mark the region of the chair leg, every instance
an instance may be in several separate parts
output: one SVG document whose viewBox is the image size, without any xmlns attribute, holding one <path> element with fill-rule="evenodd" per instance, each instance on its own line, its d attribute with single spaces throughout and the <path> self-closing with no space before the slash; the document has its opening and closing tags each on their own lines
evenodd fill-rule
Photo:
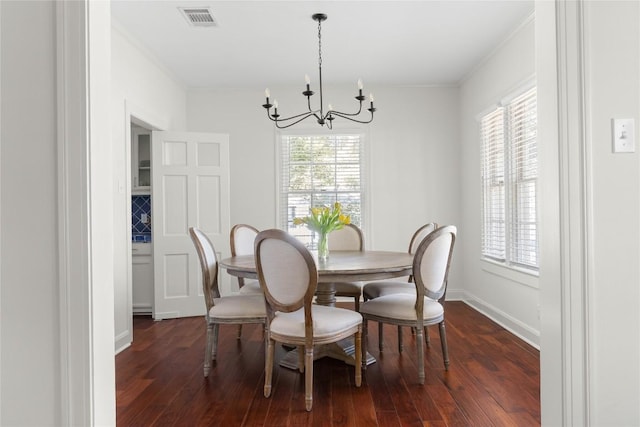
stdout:
<svg viewBox="0 0 640 427">
<path fill-rule="evenodd" d="M 219 331 L 219 324 L 214 324 L 213 327 L 212 348 L 211 359 L 215 361 L 217 358 L 217 347 Z"/>
<path fill-rule="evenodd" d="M 204 361 L 204 377 L 207 377 L 210 371 L 211 367 L 212 356 L 213 336 L 213 325 L 209 324 L 207 327 L 207 334 L 205 350 Z"/>
<path fill-rule="evenodd" d="M 363 358 L 362 345 L 362 327 L 359 327 L 355 335 L 355 383 L 356 387 L 360 387 L 362 380 L 362 362 Z"/>
<path fill-rule="evenodd" d="M 242 324 L 238 324 L 240 325 L 237 325 L 237 338 L 238 340 L 241 339 L 242 329 Z"/>
<path fill-rule="evenodd" d="M 366 358 L 366 353 L 368 345 L 368 323 L 367 319 L 363 319 L 362 327 L 362 331 L 363 337 L 362 336 L 361 357 L 361 361 L 362 369 L 365 370 L 367 369 Z"/>
<path fill-rule="evenodd" d="M 425 341 L 427 348 L 430 348 L 430 337 L 429 333 L 428 328 L 426 325 L 424 328 Z"/>
<path fill-rule="evenodd" d="M 298 357 L 298 368 L 300 373 L 303 373 L 305 370 L 304 350 L 304 349 L 303 345 L 297 347 Z"/>
<path fill-rule="evenodd" d="M 382 352 L 384 347 L 383 327 L 383 323 L 379 321 L 378 325 L 379 345 L 379 351 Z"/>
<path fill-rule="evenodd" d="M 418 327 L 416 330 L 416 342 L 420 344 L 416 346 L 418 351 L 418 357 L 417 355 L 418 363 L 418 378 L 420 384 L 424 384 L 425 380 L 424 357 L 424 347 L 422 344 L 423 336 L 423 328 Z"/>
<path fill-rule="evenodd" d="M 312 392 L 313 388 L 313 346 L 306 348 L 305 346 L 305 406 L 307 411 L 311 411 L 313 402 Z"/>
<path fill-rule="evenodd" d="M 402 328 L 401 326 L 397 326 L 398 336 L 398 349 L 399 353 L 402 353 L 403 351 L 403 337 Z"/>
<path fill-rule="evenodd" d="M 439 328 L 440 338 L 442 349 L 443 357 L 445 368 L 445 370 L 448 370 L 449 364 L 449 359 L 448 348 L 446 338 L 445 322 L 443 319 L 443 321 L 439 323 Z"/>
<path fill-rule="evenodd" d="M 360 311 L 360 297 L 358 296 L 359 297 L 354 297 L 354 301 L 355 311 L 358 312 Z"/>
<path fill-rule="evenodd" d="M 270 397 L 272 386 L 272 372 L 273 368 L 274 348 L 275 347 L 273 339 L 268 339 L 268 341 L 265 362 L 265 374 L 264 397 Z"/>
</svg>

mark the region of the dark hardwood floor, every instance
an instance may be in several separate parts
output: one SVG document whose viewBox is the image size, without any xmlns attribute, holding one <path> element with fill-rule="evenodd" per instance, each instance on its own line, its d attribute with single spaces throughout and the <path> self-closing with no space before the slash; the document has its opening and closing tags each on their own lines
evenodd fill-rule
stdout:
<svg viewBox="0 0 640 427">
<path fill-rule="evenodd" d="M 447 333 L 451 364 L 448 372 L 444 370 L 437 327 L 429 328 L 433 346 L 425 351 L 426 382 L 422 387 L 417 381 L 416 342 L 409 329 L 404 330 L 404 353 L 398 354 L 396 327 L 385 326 L 385 351 L 378 352 L 377 325 L 371 321 L 368 350 L 378 359 L 364 372 L 362 387 L 355 388 L 353 368 L 335 360 L 321 359 L 314 363 L 314 399 L 312 412 L 305 412 L 303 374 L 278 366 L 274 367 L 273 390 L 270 399 L 263 396 L 264 347 L 261 329 L 256 325 L 244 326 L 241 340 L 236 340 L 235 326 L 221 327 L 218 358 L 208 378 L 203 377 L 203 357 L 205 341 L 205 325 L 203 317 L 166 320 L 157 323 L 147 317 L 135 317 L 134 322 L 134 344 L 116 357 L 117 422 L 119 426 L 527 426 L 540 425 L 539 352 L 462 302 L 446 302 Z M 285 350 L 279 346 L 275 356 L 281 357 Z"/>
</svg>

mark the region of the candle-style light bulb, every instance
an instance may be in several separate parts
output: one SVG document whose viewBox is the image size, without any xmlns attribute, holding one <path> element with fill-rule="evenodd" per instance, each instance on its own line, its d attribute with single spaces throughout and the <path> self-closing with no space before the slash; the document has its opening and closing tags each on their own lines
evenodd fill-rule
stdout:
<svg viewBox="0 0 640 427">
<path fill-rule="evenodd" d="M 265 89 L 265 97 L 268 98 L 270 97 L 270 91 L 267 87 L 267 89 Z"/>
<path fill-rule="evenodd" d="M 274 100 L 274 108 L 277 109 L 278 107 L 278 101 L 276 100 Z"/>
<path fill-rule="evenodd" d="M 358 84 L 358 89 L 361 90 L 363 89 L 363 83 L 362 79 L 358 79 L 357 86 Z"/>
<path fill-rule="evenodd" d="M 369 99 L 370 97 L 370 102 L 374 103 L 372 102 L 374 102 L 374 97 L 372 93 L 370 93 Z"/>
<path fill-rule="evenodd" d="M 332 105 L 330 104 L 328 104 L 328 111 L 332 111 L 333 109 Z"/>
<path fill-rule="evenodd" d="M 308 97 L 309 97 L 314 94 L 313 93 L 310 89 L 310 78 L 308 74 L 305 74 L 306 90 L 303 94 L 304 95 Z"/>
</svg>

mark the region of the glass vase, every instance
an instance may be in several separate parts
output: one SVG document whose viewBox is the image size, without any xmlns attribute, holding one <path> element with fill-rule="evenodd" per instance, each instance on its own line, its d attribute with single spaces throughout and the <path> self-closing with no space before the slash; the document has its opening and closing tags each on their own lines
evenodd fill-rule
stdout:
<svg viewBox="0 0 640 427">
<path fill-rule="evenodd" d="M 329 233 L 325 232 L 318 232 L 319 237 L 318 242 L 318 257 L 319 261 L 325 261 L 328 259 L 329 255 L 328 237 Z"/>
</svg>

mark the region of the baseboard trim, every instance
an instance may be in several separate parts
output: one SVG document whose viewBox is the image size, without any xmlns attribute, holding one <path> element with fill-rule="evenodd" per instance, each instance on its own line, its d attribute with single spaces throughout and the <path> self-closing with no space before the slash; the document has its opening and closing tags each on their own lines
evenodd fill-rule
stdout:
<svg viewBox="0 0 640 427">
<path fill-rule="evenodd" d="M 116 344 L 116 348 L 115 355 L 116 355 L 123 351 L 131 346 L 131 342 L 127 342 L 120 345 L 117 342 Z"/>
<path fill-rule="evenodd" d="M 447 290 L 447 301 L 462 301 L 472 308 L 489 318 L 530 345 L 539 350 L 540 348 L 540 332 L 509 315 L 488 303 L 470 294 L 464 290 Z"/>
<path fill-rule="evenodd" d="M 145 304 L 133 304 L 132 309 L 133 314 L 136 315 L 152 315 L 153 311 L 151 305 Z"/>
<path fill-rule="evenodd" d="M 127 330 L 115 336 L 115 354 L 119 353 L 130 346 L 131 344 L 131 335 L 132 337 L 131 331 Z"/>
</svg>

